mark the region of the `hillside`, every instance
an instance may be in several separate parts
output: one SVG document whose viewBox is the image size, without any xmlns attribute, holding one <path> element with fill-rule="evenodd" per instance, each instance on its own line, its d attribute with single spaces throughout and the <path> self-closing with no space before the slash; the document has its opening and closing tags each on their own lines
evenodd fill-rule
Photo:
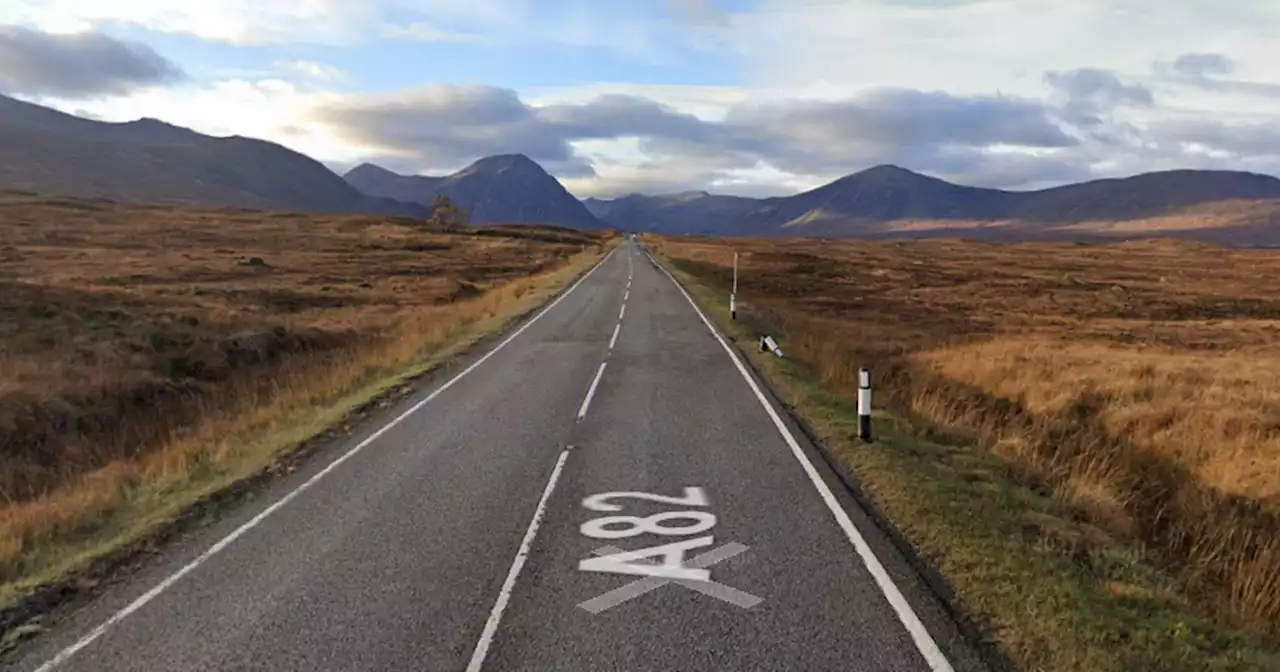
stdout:
<svg viewBox="0 0 1280 672">
<path fill-rule="evenodd" d="M 469 214 L 471 223 L 482 224 L 499 222 L 553 224 L 583 229 L 603 228 L 604 224 L 537 163 L 522 154 L 510 154 L 486 157 L 451 175 L 438 177 L 400 175 L 372 164 L 361 164 L 344 175 L 347 182 L 366 194 L 428 205 L 436 195 L 445 195 Z"/>
<path fill-rule="evenodd" d="M 142 203 L 196 204 L 307 212 L 392 214 L 423 217 L 425 207 L 367 196 L 351 186 L 318 161 L 274 143 L 242 137 L 212 137 L 149 118 L 120 124 L 85 119 L 0 95 L 0 188 Z"/>
<path fill-rule="evenodd" d="M 1162 232 L 1238 244 L 1276 244 L 1280 237 L 1271 231 L 1280 221 L 1280 179 L 1246 172 L 1177 170 L 1075 184 L 1037 191 L 1017 192 L 957 185 L 894 166 L 877 166 L 794 196 L 762 199 L 710 195 L 704 192 L 666 196 L 632 195 L 612 200 L 591 199 L 590 207 L 610 225 L 625 229 L 644 229 L 670 234 L 862 236 L 918 236 L 959 235 L 994 238 L 1043 239 L 1122 235 L 1151 235 Z"/>
<path fill-rule="evenodd" d="M 732 196 L 709 194 L 703 190 L 676 194 L 654 196 L 633 194 L 613 200 L 587 199 L 584 203 L 592 213 L 610 225 L 627 230 L 638 230 L 662 234 L 702 234 L 706 235 L 743 233 L 742 221 L 761 208 L 761 202 L 754 199 Z"/>
</svg>

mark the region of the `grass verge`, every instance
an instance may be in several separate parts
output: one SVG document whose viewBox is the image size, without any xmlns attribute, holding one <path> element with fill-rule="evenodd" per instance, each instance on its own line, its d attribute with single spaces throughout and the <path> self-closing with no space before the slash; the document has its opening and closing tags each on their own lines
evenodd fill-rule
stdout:
<svg viewBox="0 0 1280 672">
<path fill-rule="evenodd" d="M 820 377 L 803 362 L 760 355 L 752 346 L 761 332 L 779 333 L 777 325 L 765 324 L 740 301 L 738 322 L 729 320 L 721 286 L 686 271 L 701 268 L 664 261 L 695 299 L 815 432 L 829 454 L 854 474 L 866 497 L 913 548 L 915 555 L 941 573 L 954 596 L 951 608 L 979 627 L 985 637 L 1022 670 L 1147 670 L 1192 671 L 1219 670 L 1280 670 L 1280 657 L 1259 638 L 1197 615 L 1180 594 L 1176 580 L 1159 570 L 1138 545 L 1118 541 L 1090 523 L 997 455 L 940 433 L 918 419 L 877 413 L 875 442 L 868 445 L 857 441 L 857 415 L 852 400 L 820 382 Z"/>
<path fill-rule="evenodd" d="M 539 308 L 597 262 L 610 246 L 577 254 L 556 270 L 500 285 L 471 300 L 408 315 L 389 337 L 361 348 L 299 356 L 283 362 L 266 386 L 240 387 L 233 395 L 246 403 L 211 408 L 185 438 L 135 460 L 119 460 L 86 475 L 73 484 L 29 501 L 15 502 L 0 510 L 0 559 L 6 570 L 0 590 L 0 655 L 41 631 L 41 616 L 89 592 L 103 579 L 155 552 L 160 545 L 215 520 L 219 512 L 240 501 L 259 484 L 280 473 L 289 472 L 326 437 L 349 431 L 362 416 L 411 392 L 414 380 L 447 366 L 455 358 Z"/>
</svg>

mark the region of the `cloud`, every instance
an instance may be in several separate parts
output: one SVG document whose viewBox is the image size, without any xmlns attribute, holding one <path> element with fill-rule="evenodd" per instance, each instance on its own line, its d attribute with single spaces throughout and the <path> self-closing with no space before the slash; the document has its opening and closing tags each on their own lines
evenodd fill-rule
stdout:
<svg viewBox="0 0 1280 672">
<path fill-rule="evenodd" d="M 94 2 L 90 0 L 3 0 L 6 18 L 17 23 L 41 27 L 60 26 L 90 26 L 95 28 L 138 27 L 159 32 L 190 35 L 206 40 L 241 45 L 272 43 L 350 44 L 365 37 L 376 20 L 378 8 L 364 3 L 338 0 L 208 0 L 201 2 L 173 2 L 169 0 L 129 0 L 122 2 Z"/>
<path fill-rule="evenodd" d="M 0 90 L 12 93 L 40 96 L 55 96 L 69 99 L 122 94 L 141 88 L 171 84 L 185 79 L 186 75 L 179 67 L 146 45 L 119 40 L 97 32 L 47 33 L 16 26 L 0 26 Z"/>
<path fill-rule="evenodd" d="M 1183 150 L 1190 146 L 1201 154 L 1215 154 L 1241 158 L 1275 157 L 1280 156 L 1280 127 L 1273 121 L 1237 122 L 1225 122 L 1209 119 L 1179 119 L 1160 122 L 1152 125 L 1152 136 L 1166 146 L 1176 145 Z"/>
<path fill-rule="evenodd" d="M 1172 69 L 1179 74 L 1195 77 L 1218 76 L 1231 74 L 1236 68 L 1236 63 L 1229 57 L 1223 54 L 1213 53 L 1189 53 L 1178 57 L 1172 64 Z"/>
<path fill-rule="evenodd" d="M 349 81 L 349 75 L 342 69 L 331 65 L 305 60 L 290 60 L 288 61 L 277 61 L 274 65 L 276 70 L 286 74 L 296 75 L 315 80 L 337 82 Z"/>
<path fill-rule="evenodd" d="M 481 35 L 443 29 L 426 22 L 415 22 L 405 26 L 391 26 L 384 31 L 384 35 L 389 38 L 411 40 L 425 42 L 461 44 L 488 44 L 490 40 Z"/>
<path fill-rule="evenodd" d="M 799 175 L 829 175 L 861 168 L 870 163 L 902 160 L 923 169 L 939 157 L 967 157 L 975 166 L 992 164 L 979 150 L 991 146 L 1049 149 L 1073 147 L 1078 141 L 1052 123 L 1049 108 L 1036 101 L 996 97 L 959 97 L 940 92 L 875 89 L 843 101 L 792 100 L 768 103 L 739 102 L 730 104 L 723 120 L 709 121 L 638 95 L 605 93 L 582 101 L 530 105 L 512 90 L 494 87 L 433 85 L 409 92 L 371 96 L 350 95 L 315 107 L 312 117 L 346 140 L 377 149 L 381 156 L 395 157 L 400 165 L 415 164 L 415 172 L 440 172 L 460 167 L 483 155 L 523 152 L 564 177 L 596 176 L 602 162 L 613 160 L 578 151 L 580 145 L 610 141 L 632 141 L 633 154 L 667 166 L 689 166 L 685 179 L 701 184 L 748 184 L 741 171 L 772 171 Z"/>
<path fill-rule="evenodd" d="M 1150 107 L 1156 103 L 1150 90 L 1140 85 L 1127 85 L 1122 82 L 1115 72 L 1097 68 L 1080 68 L 1065 72 L 1052 71 L 1045 74 L 1045 80 L 1055 91 L 1065 96 L 1072 103 L 1085 103 L 1098 108 L 1110 108 L 1127 105 L 1131 106 Z"/>
<path fill-rule="evenodd" d="M 373 96 L 352 96 L 315 108 L 313 118 L 329 127 L 340 138 L 377 149 L 385 155 L 416 158 L 422 169 L 457 168 L 482 156 L 501 153 L 523 153 L 539 161 L 565 162 L 574 157 L 565 137 L 549 133 L 546 125 L 538 119 L 535 110 L 524 104 L 513 90 L 480 85 L 457 86 L 431 85 L 407 93 Z"/>
<path fill-rule="evenodd" d="M 682 37 L 671 32 L 673 22 L 651 3 L 638 3 L 631 0 L 557 0 L 549 3 L 530 0 L 291 0 L 205 0 L 201 2 L 174 2 L 170 0 L 128 0 L 124 2 L 94 2 L 90 0 L 0 0 L 5 20 L 29 26 L 143 29 L 241 46 L 289 45 L 372 46 L 385 39 L 494 46 L 557 46 L 600 49 L 635 58 L 674 62 L 677 49 L 699 49 L 691 33 Z"/>
</svg>

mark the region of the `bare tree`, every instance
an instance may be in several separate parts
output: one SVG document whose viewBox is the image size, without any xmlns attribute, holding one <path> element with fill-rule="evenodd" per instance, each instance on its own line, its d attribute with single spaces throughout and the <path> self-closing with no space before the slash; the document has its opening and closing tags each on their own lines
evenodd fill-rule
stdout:
<svg viewBox="0 0 1280 672">
<path fill-rule="evenodd" d="M 469 217 L 467 213 L 456 205 L 451 199 L 444 195 L 436 195 L 431 204 L 428 222 L 434 225 L 445 226 L 459 226 L 467 224 Z"/>
</svg>

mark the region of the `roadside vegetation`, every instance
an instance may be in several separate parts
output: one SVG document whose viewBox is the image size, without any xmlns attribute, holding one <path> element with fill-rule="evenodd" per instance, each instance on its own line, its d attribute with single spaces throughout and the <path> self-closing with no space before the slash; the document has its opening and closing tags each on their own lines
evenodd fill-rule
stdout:
<svg viewBox="0 0 1280 672">
<path fill-rule="evenodd" d="M 1280 373 L 1280 254 L 1166 241 L 1114 244 L 986 244 L 955 241 L 877 242 L 650 237 L 646 242 L 662 256 L 847 466 L 877 507 L 953 589 L 957 608 L 1011 661 L 1026 670 L 1280 670 Z M 856 385 L 860 366 L 872 369 L 879 435 L 871 446 L 857 442 Z M 726 302 L 734 250 L 740 253 L 739 321 L 728 321 Z M 788 357 L 781 361 L 752 352 L 752 340 L 765 332 L 776 335 Z"/>
<path fill-rule="evenodd" d="M 567 229 L 518 226 L 467 228 L 441 223 L 362 216 L 317 216 L 121 205 L 0 192 L 0 509 L 0 607 L 9 607 L 36 589 L 128 544 L 177 516 L 193 502 L 263 470 L 290 448 L 343 422 L 352 411 L 438 365 L 542 303 L 601 257 L 611 238 Z"/>
</svg>

